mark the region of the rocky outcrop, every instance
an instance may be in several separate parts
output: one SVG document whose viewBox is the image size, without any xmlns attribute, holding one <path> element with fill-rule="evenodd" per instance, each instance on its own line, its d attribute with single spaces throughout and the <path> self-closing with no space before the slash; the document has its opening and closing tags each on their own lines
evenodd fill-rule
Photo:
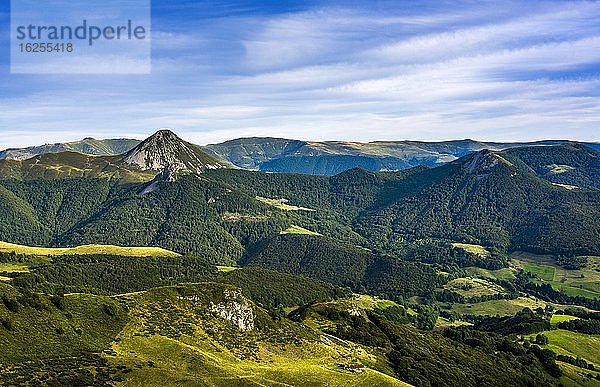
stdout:
<svg viewBox="0 0 600 387">
<path fill-rule="evenodd" d="M 255 329 L 254 316 L 254 312 L 251 303 L 241 295 L 241 291 L 237 290 L 225 289 L 223 295 L 224 293 L 225 300 L 215 304 L 211 302 L 210 309 L 212 312 L 220 318 L 230 321 L 242 331 L 250 331 Z"/>
</svg>

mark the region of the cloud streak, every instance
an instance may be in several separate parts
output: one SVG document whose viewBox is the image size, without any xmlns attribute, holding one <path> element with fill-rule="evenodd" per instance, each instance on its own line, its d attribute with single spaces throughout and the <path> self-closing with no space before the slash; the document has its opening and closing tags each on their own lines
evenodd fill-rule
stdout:
<svg viewBox="0 0 600 387">
<path fill-rule="evenodd" d="M 258 3 L 222 7 L 211 15 L 205 3 L 189 3 L 174 9 L 156 0 L 152 42 L 153 48 L 152 74 L 127 76 L 29 75 L 0 74 L 0 147 L 30 145 L 33 138 L 41 138 L 48 142 L 73 140 L 88 134 L 98 137 L 146 136 L 159 127 L 172 127 L 186 138 L 203 144 L 254 135 L 326 140 L 392 140 L 409 139 L 438 140 L 469 137 L 484 140 L 532 140 L 544 138 L 567 138 L 599 141 L 600 115 L 600 7 L 599 2 L 505 2 L 500 10 L 493 2 L 456 2 L 451 9 L 439 2 L 423 2 L 414 7 L 396 2 L 368 6 L 340 2 L 314 3 L 301 9 L 268 8 Z M 0 65 L 5 66 L 8 58 L 2 58 Z M 34 137 L 19 134 L 37 132 Z"/>
</svg>

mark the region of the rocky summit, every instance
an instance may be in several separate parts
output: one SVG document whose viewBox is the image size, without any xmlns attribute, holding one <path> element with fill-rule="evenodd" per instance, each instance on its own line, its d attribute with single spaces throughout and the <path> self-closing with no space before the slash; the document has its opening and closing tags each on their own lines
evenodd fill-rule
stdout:
<svg viewBox="0 0 600 387">
<path fill-rule="evenodd" d="M 127 164 L 136 166 L 143 170 L 162 170 L 168 167 L 172 172 L 178 172 L 201 173 L 208 169 L 215 169 L 227 167 L 225 163 L 218 161 L 201 150 L 196 146 L 183 140 L 170 130 L 164 129 L 158 131 L 153 135 L 142 142 L 124 155 L 122 161 Z"/>
</svg>

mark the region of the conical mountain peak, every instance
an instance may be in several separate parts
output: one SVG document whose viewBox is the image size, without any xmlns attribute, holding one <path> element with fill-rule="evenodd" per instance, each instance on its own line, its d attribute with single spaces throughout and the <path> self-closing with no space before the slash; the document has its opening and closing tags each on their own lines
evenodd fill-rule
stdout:
<svg viewBox="0 0 600 387">
<path fill-rule="evenodd" d="M 124 155 L 123 160 L 126 164 L 134 165 L 143 170 L 152 170 L 161 171 L 168 167 L 173 172 L 183 172 L 200 173 L 207 169 L 213 169 L 226 167 L 226 165 L 210 156 L 201 150 L 196 146 L 185 141 L 180 138 L 172 131 L 168 129 L 161 129 Z"/>
</svg>

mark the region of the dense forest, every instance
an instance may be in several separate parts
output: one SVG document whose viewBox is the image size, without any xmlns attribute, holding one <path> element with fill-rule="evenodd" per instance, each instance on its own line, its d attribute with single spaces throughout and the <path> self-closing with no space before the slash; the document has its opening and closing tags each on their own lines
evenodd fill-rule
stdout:
<svg viewBox="0 0 600 387">
<path fill-rule="evenodd" d="M 141 291 L 156 287 L 174 285 L 186 282 L 199 282 L 206 281 L 228 283 L 239 287 L 250 298 L 270 308 L 296 306 L 319 300 L 328 300 L 350 295 L 350 290 L 325 282 L 298 275 L 290 274 L 254 267 L 239 268 L 235 270 L 222 272 L 204 258 L 190 254 L 177 257 L 127 257 L 112 255 L 89 254 L 91 255 L 70 255 L 52 256 L 49 262 L 30 265 L 28 273 L 4 273 L 15 278 L 11 283 L 18 288 L 53 294 L 74 293 L 85 293 L 111 295 Z M 17 262 L 29 262 L 39 260 L 35 257 L 8 255 L 0 255 L 0 261 Z"/>
<path fill-rule="evenodd" d="M 243 264 L 260 266 L 279 271 L 303 275 L 332 283 L 339 286 L 348 287 L 358 292 L 368 292 L 382 295 L 393 299 L 404 296 L 425 295 L 430 293 L 445 281 L 429 267 L 420 263 L 406 262 L 390 256 L 376 254 L 366 249 L 345 244 L 325 237 L 297 235 L 280 235 L 273 238 L 265 240 L 250 248 L 246 257 L 242 260 Z"/>
</svg>

